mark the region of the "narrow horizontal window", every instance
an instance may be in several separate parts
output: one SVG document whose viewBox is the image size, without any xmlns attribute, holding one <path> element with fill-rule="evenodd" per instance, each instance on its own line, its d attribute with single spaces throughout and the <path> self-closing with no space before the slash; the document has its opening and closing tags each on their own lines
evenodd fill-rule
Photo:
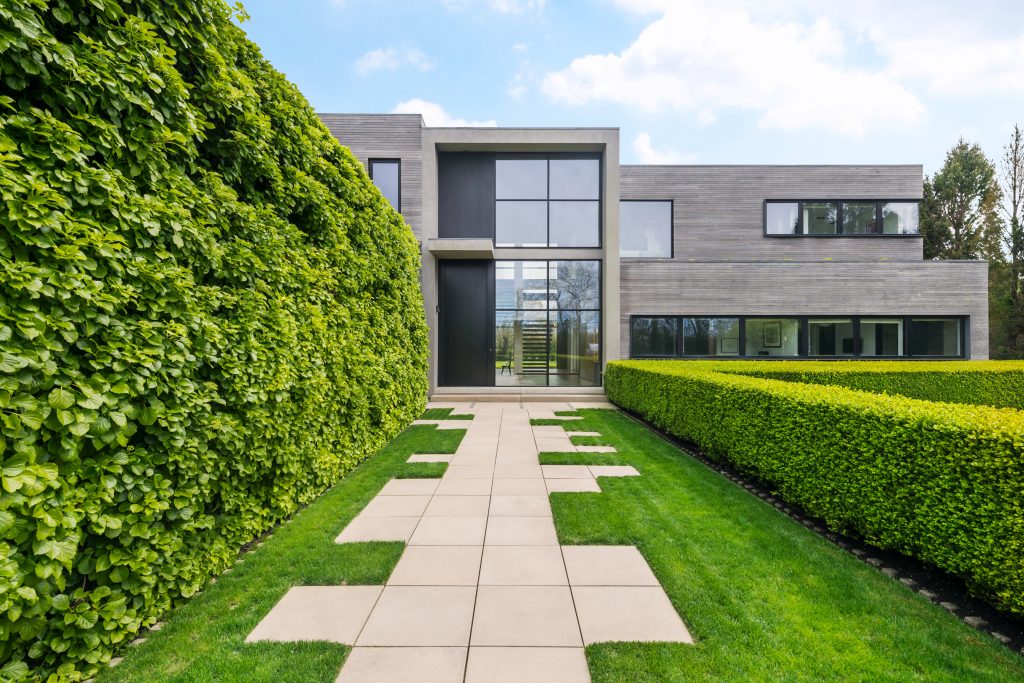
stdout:
<svg viewBox="0 0 1024 683">
<path fill-rule="evenodd" d="M 808 355 L 813 356 L 838 357 L 846 357 L 856 355 L 857 344 L 855 339 L 854 322 L 852 318 L 837 318 L 833 319 L 811 319 L 808 324 Z"/>
<path fill-rule="evenodd" d="M 677 321 L 676 317 L 638 317 L 632 319 L 631 332 L 631 355 L 635 357 L 671 357 L 676 355 Z"/>
<path fill-rule="evenodd" d="M 739 335 L 740 326 L 738 318 L 683 318 L 683 355 L 692 357 L 715 356 L 740 356 Z"/>
<path fill-rule="evenodd" d="M 673 224 L 673 206 L 671 201 L 621 201 L 620 206 L 620 257 L 672 258 Z"/>
<path fill-rule="evenodd" d="M 919 202 L 915 200 L 895 201 L 863 200 L 805 200 L 766 200 L 764 212 L 764 235 L 769 236 L 801 235 L 825 237 L 862 236 L 919 236 Z"/>
<path fill-rule="evenodd" d="M 910 356 L 940 357 L 958 357 L 962 354 L 961 349 L 961 320 L 954 318 L 913 318 L 910 322 Z"/>
<path fill-rule="evenodd" d="M 800 355 L 799 337 L 800 333 L 800 320 L 795 318 L 747 318 L 746 323 L 746 355 L 753 357 L 771 357 L 776 356 L 791 357 Z"/>
<path fill-rule="evenodd" d="M 802 220 L 805 234 L 812 235 L 832 235 L 837 234 L 838 216 L 838 204 L 833 202 L 803 202 L 802 207 Z"/>
<path fill-rule="evenodd" d="M 842 233 L 846 235 L 859 235 L 876 234 L 880 231 L 877 220 L 877 203 L 846 202 L 842 204 Z"/>
<path fill-rule="evenodd" d="M 883 234 L 914 235 L 919 234 L 919 204 L 915 202 L 890 202 L 882 204 L 882 230 Z"/>
<path fill-rule="evenodd" d="M 767 202 L 766 207 L 766 233 L 774 235 L 792 235 L 799 234 L 800 222 L 799 202 Z"/>
</svg>

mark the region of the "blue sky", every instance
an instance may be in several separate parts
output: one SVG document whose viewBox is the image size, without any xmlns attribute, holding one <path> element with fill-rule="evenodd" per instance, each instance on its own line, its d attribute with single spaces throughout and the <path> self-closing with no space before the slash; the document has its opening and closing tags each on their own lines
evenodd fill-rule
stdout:
<svg viewBox="0 0 1024 683">
<path fill-rule="evenodd" d="M 612 126 L 621 128 L 621 158 L 624 163 L 922 163 L 929 173 L 940 167 L 946 150 L 961 136 L 981 144 L 992 159 L 998 155 L 1014 123 L 1024 124 L 1024 6 L 1017 0 L 862 0 L 842 3 L 823 0 L 416 0 L 248 0 L 244 4 L 252 18 L 243 27 L 275 66 L 297 84 L 318 111 L 345 112 L 420 111 L 429 125 Z"/>
</svg>

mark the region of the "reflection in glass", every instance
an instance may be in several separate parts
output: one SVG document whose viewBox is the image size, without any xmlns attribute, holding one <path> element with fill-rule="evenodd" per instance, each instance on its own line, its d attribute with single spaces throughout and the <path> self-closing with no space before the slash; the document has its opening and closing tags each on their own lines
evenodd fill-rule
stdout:
<svg viewBox="0 0 1024 683">
<path fill-rule="evenodd" d="M 839 319 L 813 319 L 808 322 L 809 342 L 809 356 L 852 356 L 856 354 L 854 334 L 853 320 L 848 318 Z"/>
<path fill-rule="evenodd" d="M 549 366 L 549 386 L 592 386 L 598 383 L 600 356 L 600 314 L 595 311 L 561 311 L 551 316 L 553 322 Z"/>
<path fill-rule="evenodd" d="M 882 205 L 882 225 L 884 234 L 919 234 L 919 204 L 915 202 L 890 202 Z"/>
<path fill-rule="evenodd" d="M 396 211 L 400 211 L 400 165 L 398 161 L 370 160 L 370 175 L 374 184 L 391 204 Z"/>
<path fill-rule="evenodd" d="M 843 203 L 843 234 L 878 234 L 878 229 L 876 214 L 876 203 Z"/>
<path fill-rule="evenodd" d="M 621 201 L 620 206 L 620 256 L 627 257 L 671 258 L 672 253 L 672 203 L 668 201 Z"/>
<path fill-rule="evenodd" d="M 495 309 L 521 309 L 544 310 L 548 309 L 548 261 L 495 261 Z"/>
<path fill-rule="evenodd" d="M 499 159 L 495 162 L 496 180 L 496 199 L 547 199 L 547 161 L 543 159 Z"/>
<path fill-rule="evenodd" d="M 631 324 L 631 357 L 639 357 L 675 356 L 676 352 L 676 342 L 677 330 L 675 317 L 646 317 L 642 318 L 633 318 Z"/>
<path fill-rule="evenodd" d="M 837 225 L 838 205 L 833 202 L 806 202 L 802 203 L 803 215 L 804 234 L 832 235 L 837 233 Z"/>
<path fill-rule="evenodd" d="M 549 247 L 600 247 L 600 235 L 599 202 L 593 201 L 551 201 L 550 206 L 550 226 Z"/>
<path fill-rule="evenodd" d="M 596 159 L 551 159 L 550 164 L 550 199 L 572 199 L 581 200 L 590 199 L 597 200 L 600 196 L 600 162 Z"/>
<path fill-rule="evenodd" d="M 955 357 L 961 355 L 960 340 L 960 320 L 945 318 L 915 318 L 911 320 L 910 337 L 910 356 L 942 356 Z"/>
<path fill-rule="evenodd" d="M 738 356 L 740 351 L 739 346 L 739 318 L 684 318 L 683 323 L 683 356 Z"/>
<path fill-rule="evenodd" d="M 559 310 L 582 309 L 600 309 L 600 261 L 551 261 L 552 279 L 550 283 L 551 297 Z"/>
<path fill-rule="evenodd" d="M 547 243 L 547 203 L 540 201 L 497 201 L 495 213 L 495 245 L 501 247 L 544 247 Z"/>
<path fill-rule="evenodd" d="M 747 318 L 746 323 L 746 356 L 799 356 L 799 333 L 800 325 L 798 319 L 784 318 Z"/>
<path fill-rule="evenodd" d="M 861 344 L 860 355 L 869 357 L 880 356 L 889 356 L 894 357 L 903 355 L 903 340 L 904 332 L 902 319 L 864 318 L 860 320 L 860 328 Z"/>
<path fill-rule="evenodd" d="M 545 386 L 547 382 L 548 340 L 547 311 L 495 311 L 495 382 L 497 386 Z"/>
<path fill-rule="evenodd" d="M 799 222 L 799 205 L 795 202 L 767 202 L 766 207 L 766 228 L 767 234 L 787 235 L 798 234 Z"/>
</svg>

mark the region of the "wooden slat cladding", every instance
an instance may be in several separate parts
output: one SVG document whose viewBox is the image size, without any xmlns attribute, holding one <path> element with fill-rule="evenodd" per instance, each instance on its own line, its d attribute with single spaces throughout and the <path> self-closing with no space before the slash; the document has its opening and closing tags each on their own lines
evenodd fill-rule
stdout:
<svg viewBox="0 0 1024 683">
<path fill-rule="evenodd" d="M 401 213 L 418 239 L 422 239 L 422 120 L 419 115 L 399 114 L 390 115 L 372 114 L 319 114 L 321 119 L 336 138 L 350 149 L 365 166 L 369 158 L 401 158 Z"/>
<path fill-rule="evenodd" d="M 666 314 L 679 315 L 963 315 L 970 316 L 971 358 L 988 358 L 988 271 L 986 262 L 948 262 L 929 261 L 890 263 L 730 263 L 663 261 L 621 261 L 620 281 L 621 293 L 620 338 L 624 355 L 628 355 L 630 315 Z"/>
<path fill-rule="evenodd" d="M 677 260 L 716 261 L 919 261 L 923 258 L 921 238 L 850 237 L 846 238 L 821 237 L 772 238 L 763 236 L 763 208 L 765 199 L 919 199 L 922 195 L 923 167 L 916 165 L 884 166 L 621 166 L 621 199 L 674 199 L 674 255 Z"/>
</svg>

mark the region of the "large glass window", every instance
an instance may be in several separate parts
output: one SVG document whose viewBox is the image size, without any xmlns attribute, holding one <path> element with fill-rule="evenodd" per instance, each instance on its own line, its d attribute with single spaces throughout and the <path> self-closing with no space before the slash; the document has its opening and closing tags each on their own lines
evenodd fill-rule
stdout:
<svg viewBox="0 0 1024 683">
<path fill-rule="evenodd" d="M 799 335 L 800 329 L 800 320 L 795 318 L 747 318 L 746 323 L 746 341 L 745 355 L 755 357 L 796 356 L 800 355 Z"/>
<path fill-rule="evenodd" d="M 903 355 L 904 341 L 904 328 L 902 319 L 869 318 L 861 318 L 860 323 L 860 335 L 861 343 L 858 351 L 861 356 L 870 357 L 882 356 L 895 357 Z"/>
<path fill-rule="evenodd" d="M 671 201 L 620 201 L 620 256 L 628 257 L 672 258 L 673 224 L 673 207 Z"/>
<path fill-rule="evenodd" d="M 547 385 L 552 386 L 595 386 L 600 384 L 600 261 L 499 261 L 495 263 L 496 384 L 500 386 Z"/>
<path fill-rule="evenodd" d="M 919 204 L 915 202 L 891 202 L 882 204 L 882 225 L 884 234 L 915 235 L 919 233 Z"/>
<path fill-rule="evenodd" d="M 519 200 L 534 199 L 547 200 L 548 170 L 546 159 L 498 159 L 495 166 L 496 192 L 495 196 L 497 200 L 510 199 Z"/>
<path fill-rule="evenodd" d="M 634 317 L 631 322 L 631 356 L 636 357 L 669 357 L 677 355 L 677 317 Z"/>
<path fill-rule="evenodd" d="M 739 330 L 740 326 L 738 318 L 683 318 L 683 356 L 736 356 L 740 355 L 739 340 Z"/>
<path fill-rule="evenodd" d="M 833 235 L 837 233 L 838 217 L 838 205 L 833 202 L 803 202 L 802 207 L 804 234 L 815 235 Z"/>
<path fill-rule="evenodd" d="M 559 199 L 568 200 L 598 200 L 600 196 L 600 164 L 598 159 L 551 159 L 550 164 L 550 187 L 549 198 L 553 200 Z"/>
<path fill-rule="evenodd" d="M 957 357 L 961 355 L 961 337 L 960 320 L 955 318 L 913 318 L 910 322 L 910 356 Z"/>
<path fill-rule="evenodd" d="M 808 323 L 808 355 L 815 356 L 843 357 L 856 355 L 856 348 L 853 318 L 836 318 L 834 319 L 811 319 Z"/>
<path fill-rule="evenodd" d="M 800 222 L 799 202 L 766 202 L 766 233 L 774 235 L 790 235 L 799 234 Z"/>
<path fill-rule="evenodd" d="M 595 247 L 599 245 L 599 203 L 595 201 L 550 201 L 549 206 L 550 227 L 549 238 L 549 246 L 566 248 L 577 247 Z"/>
<path fill-rule="evenodd" d="M 873 203 L 860 203 L 848 202 L 842 204 L 842 234 L 874 234 L 878 233 L 877 212 L 877 205 Z"/>
<path fill-rule="evenodd" d="M 396 211 L 401 211 L 400 200 L 400 160 L 392 160 L 370 159 L 368 163 L 370 176 L 374 184 L 391 204 Z"/>
<path fill-rule="evenodd" d="M 545 247 L 547 243 L 547 202 L 535 201 L 497 201 L 495 213 L 495 245 L 501 247 Z"/>
</svg>

